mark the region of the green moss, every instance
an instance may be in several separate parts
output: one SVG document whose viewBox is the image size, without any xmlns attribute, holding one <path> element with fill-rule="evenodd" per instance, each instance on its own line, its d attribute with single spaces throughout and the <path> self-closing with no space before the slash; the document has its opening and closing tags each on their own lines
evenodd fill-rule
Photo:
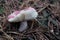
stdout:
<svg viewBox="0 0 60 40">
<path fill-rule="evenodd" d="M 2 14 L 4 10 L 4 8 L 0 6 L 0 14 Z"/>
</svg>

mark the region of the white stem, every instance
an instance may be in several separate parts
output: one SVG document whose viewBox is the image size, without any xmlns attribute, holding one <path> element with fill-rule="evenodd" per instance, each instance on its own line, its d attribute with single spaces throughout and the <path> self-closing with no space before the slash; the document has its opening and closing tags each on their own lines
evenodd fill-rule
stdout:
<svg viewBox="0 0 60 40">
<path fill-rule="evenodd" d="M 22 23 L 21 21 L 21 24 L 19 28 L 19 31 L 22 32 L 27 29 L 28 25 L 27 26 L 27 21 L 23 21 Z"/>
</svg>

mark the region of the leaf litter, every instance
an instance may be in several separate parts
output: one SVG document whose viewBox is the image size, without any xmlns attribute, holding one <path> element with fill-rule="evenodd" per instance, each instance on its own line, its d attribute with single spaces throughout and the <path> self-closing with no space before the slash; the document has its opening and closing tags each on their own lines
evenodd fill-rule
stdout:
<svg viewBox="0 0 60 40">
<path fill-rule="evenodd" d="M 0 0 L 0 39 L 3 40 L 60 40 L 60 26 L 59 28 L 60 24 L 60 0 Z M 18 31 L 19 25 L 20 27 L 20 22 L 15 23 L 11 23 L 7 21 L 7 16 L 11 13 L 16 10 L 18 10 L 25 9 L 23 8 L 28 6 L 30 6 L 36 9 L 39 15 L 38 16 L 35 20 L 29 21 L 28 22 L 28 27 L 29 25 L 28 29 L 24 30 L 26 31 L 20 32 Z M 1 8 L 1 6 L 2 6 L 2 7 Z"/>
</svg>

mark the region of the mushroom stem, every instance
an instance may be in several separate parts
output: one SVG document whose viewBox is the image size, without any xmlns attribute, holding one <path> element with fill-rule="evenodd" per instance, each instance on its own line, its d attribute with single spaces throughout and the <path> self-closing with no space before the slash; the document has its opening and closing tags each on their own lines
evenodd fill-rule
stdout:
<svg viewBox="0 0 60 40">
<path fill-rule="evenodd" d="M 19 28 L 19 32 L 22 32 L 28 28 L 28 26 L 27 21 L 23 21 L 23 23 L 22 21 Z"/>
</svg>

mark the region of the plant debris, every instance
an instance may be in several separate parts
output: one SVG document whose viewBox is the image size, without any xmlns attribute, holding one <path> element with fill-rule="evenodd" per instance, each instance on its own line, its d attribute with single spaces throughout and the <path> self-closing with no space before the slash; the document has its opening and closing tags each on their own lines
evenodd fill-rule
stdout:
<svg viewBox="0 0 60 40">
<path fill-rule="evenodd" d="M 60 24 L 60 0 L 0 0 L 0 40 L 60 40 L 60 26 L 59 28 Z M 39 15 L 38 16 L 35 20 L 29 21 L 28 22 L 28 27 L 29 25 L 28 29 L 24 30 L 26 31 L 20 32 L 18 31 L 20 24 L 20 22 L 15 23 L 11 23 L 7 21 L 7 16 L 11 13 L 16 10 L 21 10 L 25 8 L 26 7 L 27 7 L 30 6 L 36 9 Z"/>
</svg>

